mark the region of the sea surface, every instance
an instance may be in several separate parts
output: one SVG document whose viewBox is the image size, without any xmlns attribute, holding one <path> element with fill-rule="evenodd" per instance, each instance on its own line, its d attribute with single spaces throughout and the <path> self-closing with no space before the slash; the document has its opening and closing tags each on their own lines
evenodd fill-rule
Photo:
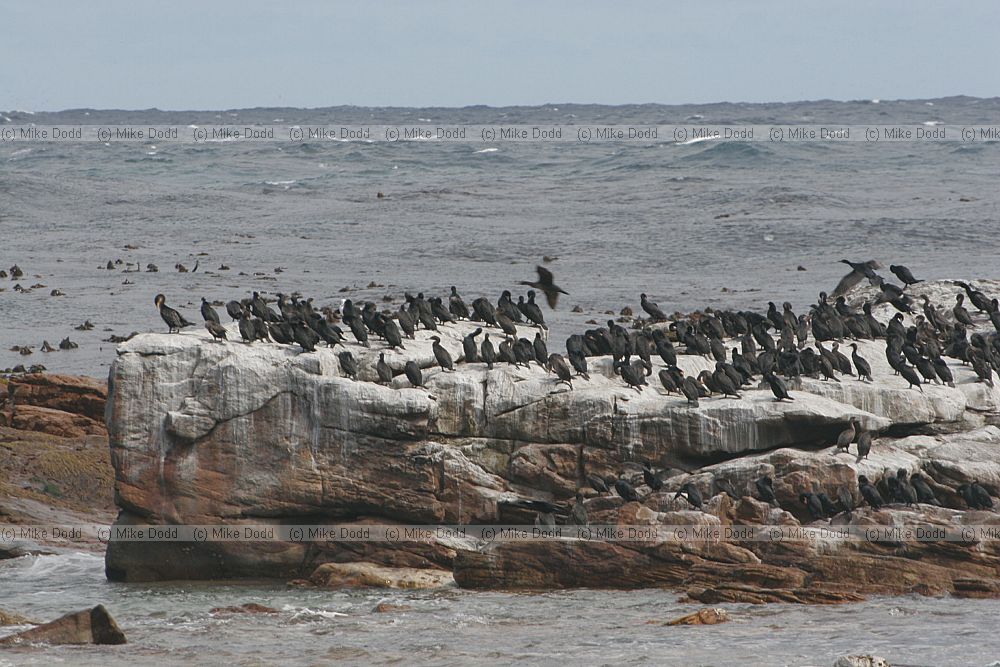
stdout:
<svg viewBox="0 0 1000 667">
<path fill-rule="evenodd" d="M 51 371 L 105 377 L 116 353 L 110 335 L 166 330 L 152 302 L 158 291 L 196 323 L 201 296 L 211 300 L 296 291 L 337 307 L 346 296 L 397 306 L 404 290 L 445 296 L 454 284 L 470 302 L 532 278 L 543 257 L 568 295 L 546 315 L 553 329 L 549 348 L 627 305 L 637 311 L 642 291 L 669 313 L 708 306 L 765 309 L 768 301 L 790 300 L 799 311 L 846 273 L 841 258 L 906 264 L 919 278 L 1000 278 L 997 231 L 1000 221 L 1000 142 L 800 143 L 677 142 L 663 137 L 657 141 L 490 144 L 435 142 L 0 143 L 0 267 L 21 266 L 23 278 L 0 280 L 0 368 L 42 363 Z M 665 627 L 659 622 L 698 609 L 666 591 L 566 591 L 542 593 L 307 591 L 270 583 L 121 584 L 105 582 L 100 555 L 31 556 L 0 562 L 0 608 L 44 620 L 99 603 L 105 603 L 131 640 L 128 646 L 21 649 L 0 652 L 0 664 L 323 664 L 489 664 L 830 665 L 839 654 L 876 653 L 899 665 L 1000 665 L 1000 602 L 908 597 L 829 607 L 727 605 L 734 621 L 713 627 Z M 1000 124 L 1000 99 L 958 98 L 932 100 L 628 106 L 559 105 L 509 108 L 415 109 L 336 108 L 215 111 L 67 111 L 56 113 L 0 112 L 0 126 L 32 124 L 451 124 L 670 124 Z M 278 615 L 212 615 L 211 608 L 250 602 L 276 607 Z M 54 346 L 67 336 L 80 348 L 42 354 L 43 340 Z M 405 611 L 372 613 L 382 601 L 407 606 Z M 28 357 L 8 349 L 16 344 L 34 348 Z M 73 329 L 89 319 L 93 330 Z"/>
<path fill-rule="evenodd" d="M 151 142 L 0 142 L 0 267 L 21 266 L 22 280 L 0 280 L 0 368 L 41 363 L 50 370 L 104 377 L 115 352 L 109 336 L 165 329 L 152 302 L 158 292 L 200 326 L 199 298 L 227 300 L 258 292 L 299 292 L 336 307 L 346 297 L 398 304 L 405 289 L 444 296 L 456 284 L 468 302 L 534 278 L 534 267 L 547 255 L 557 283 L 570 293 L 548 317 L 555 342 L 628 305 L 638 312 L 639 293 L 645 292 L 668 313 L 710 306 L 766 309 L 767 301 L 791 301 L 798 311 L 835 285 L 846 269 L 837 259 L 871 259 L 908 265 L 919 278 L 1000 277 L 996 230 L 1000 224 L 1000 142 L 680 142 L 664 137 L 653 141 L 535 142 L 355 141 L 161 143 Z M 627 106 L 557 105 L 506 108 L 406 109 L 355 107 L 218 111 L 67 111 L 56 113 L 0 112 L 0 125 L 238 125 L 477 124 L 899 124 L 925 126 L 1000 125 L 1000 99 L 955 98 L 931 100 Z M 79 349 L 46 354 L 38 350 L 46 339 L 53 347 L 68 335 Z M 15 344 L 34 348 L 29 357 L 10 350 Z M 87 319 L 95 326 L 88 332 L 73 330 Z M 143 272 L 149 262 L 158 265 L 159 273 Z M 130 261 L 142 270 L 124 274 Z"/>
<path fill-rule="evenodd" d="M 108 583 L 103 578 L 103 558 L 83 553 L 57 556 L 31 556 L 0 562 L 2 604 L 27 616 L 46 620 L 100 603 L 108 608 L 130 641 L 128 645 L 0 649 L 0 665 L 165 665 L 224 664 L 233 666 L 346 664 L 435 665 L 552 664 L 760 667 L 831 665 L 841 655 L 872 654 L 884 657 L 894 666 L 963 667 L 1000 666 L 1000 641 L 994 620 L 1000 615 L 1000 601 L 917 597 L 877 598 L 860 604 L 827 606 L 775 605 L 723 605 L 733 620 L 714 626 L 664 626 L 664 622 L 705 606 L 678 603 L 675 593 L 660 590 L 622 591 L 574 590 L 527 594 L 461 591 L 330 591 L 291 589 L 272 583 L 226 584 L 194 582 L 143 584 Z M 278 610 L 277 614 L 212 613 L 211 609 L 253 602 Z M 401 608 L 381 613 L 373 611 L 382 602 Z"/>
</svg>

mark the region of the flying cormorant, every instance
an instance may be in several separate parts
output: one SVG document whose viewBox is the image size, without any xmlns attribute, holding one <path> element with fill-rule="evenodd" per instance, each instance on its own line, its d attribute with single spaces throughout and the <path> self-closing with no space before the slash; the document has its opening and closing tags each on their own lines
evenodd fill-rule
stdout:
<svg viewBox="0 0 1000 667">
<path fill-rule="evenodd" d="M 538 274 L 538 281 L 534 282 L 520 280 L 518 284 L 530 286 L 543 292 L 546 296 L 549 307 L 554 310 L 557 304 L 559 294 L 567 294 L 569 293 L 554 284 L 553 274 L 547 269 L 539 265 L 535 267 Z"/>
</svg>

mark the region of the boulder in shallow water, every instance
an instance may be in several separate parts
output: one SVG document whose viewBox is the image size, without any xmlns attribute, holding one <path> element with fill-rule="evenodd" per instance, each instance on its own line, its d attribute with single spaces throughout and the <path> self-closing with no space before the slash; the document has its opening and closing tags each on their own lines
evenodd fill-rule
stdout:
<svg viewBox="0 0 1000 667">
<path fill-rule="evenodd" d="M 98 605 L 91 609 L 68 614 L 55 620 L 7 637 L 0 638 L 0 647 L 27 643 L 66 644 L 109 644 L 114 645 L 127 643 L 125 635 L 103 605 Z"/>
<path fill-rule="evenodd" d="M 329 588 L 357 588 L 362 587 L 416 589 L 437 588 L 456 585 L 452 573 L 444 570 L 417 568 L 393 568 L 366 562 L 355 563 L 326 563 L 316 569 L 310 579 L 314 585 Z"/>
<path fill-rule="evenodd" d="M 669 621 L 665 624 L 671 626 L 678 625 L 712 625 L 730 621 L 728 612 L 720 608 L 705 608 Z"/>
</svg>

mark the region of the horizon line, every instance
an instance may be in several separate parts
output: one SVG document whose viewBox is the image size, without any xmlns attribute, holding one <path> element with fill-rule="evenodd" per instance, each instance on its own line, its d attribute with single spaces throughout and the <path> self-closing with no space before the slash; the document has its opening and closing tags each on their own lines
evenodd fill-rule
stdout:
<svg viewBox="0 0 1000 667">
<path fill-rule="evenodd" d="M 40 114 L 53 114 L 82 111 L 87 112 L 155 112 L 167 113 L 255 111 L 260 110 L 284 110 L 317 111 L 332 109 L 424 110 L 433 109 L 441 110 L 534 108 L 553 107 L 573 107 L 594 106 L 615 108 L 620 107 L 678 107 L 734 105 L 745 106 L 761 106 L 803 104 L 829 102 L 840 104 L 881 104 L 905 102 L 932 102 L 945 100 L 966 99 L 987 101 L 1000 100 L 1000 96 L 982 97 L 971 95 L 957 94 L 947 96 L 923 98 L 896 98 L 892 99 L 870 98 L 841 99 L 825 98 L 783 101 L 750 102 L 740 101 L 687 102 L 681 103 L 641 102 L 604 103 L 592 102 L 546 102 L 538 104 L 509 104 L 503 105 L 481 104 L 470 104 L 455 106 L 413 106 L 346 104 L 318 106 L 263 106 L 216 108 L 170 108 L 148 107 L 144 108 L 84 107 L 69 107 L 61 109 L 7 109 L 4 113 Z"/>
</svg>

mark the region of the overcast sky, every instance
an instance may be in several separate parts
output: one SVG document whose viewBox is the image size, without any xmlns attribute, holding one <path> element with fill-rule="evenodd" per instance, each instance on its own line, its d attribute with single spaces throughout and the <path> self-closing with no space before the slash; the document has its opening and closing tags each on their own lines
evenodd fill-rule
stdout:
<svg viewBox="0 0 1000 667">
<path fill-rule="evenodd" d="M 629 2 L 377 1 L 365 2 L 210 0 L 157 3 L 129 0 L 0 2 L 0 109 L 54 110 L 79 107 L 112 108 L 210 109 L 264 106 L 315 107 L 337 105 L 446 106 L 562 103 L 694 103 L 724 101 L 790 101 L 808 99 L 926 98 L 962 94 L 990 97 L 1000 94 L 1000 1 L 980 0 L 951 4 L 916 0 L 849 2 L 707 0 L 682 4 L 667 1 Z"/>
</svg>

